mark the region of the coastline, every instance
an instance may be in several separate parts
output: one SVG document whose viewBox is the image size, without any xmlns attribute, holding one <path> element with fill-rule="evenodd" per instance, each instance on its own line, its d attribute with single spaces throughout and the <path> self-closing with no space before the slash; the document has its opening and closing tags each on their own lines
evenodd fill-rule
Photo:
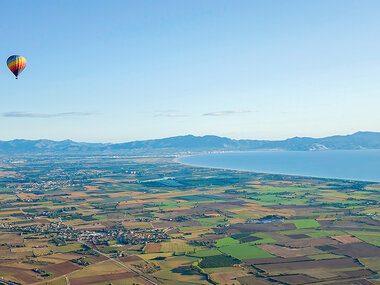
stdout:
<svg viewBox="0 0 380 285">
<path fill-rule="evenodd" d="M 188 163 L 180 161 L 182 159 L 187 157 L 200 156 L 216 154 L 229 153 L 237 153 L 254 152 L 258 151 L 226 151 L 224 152 L 216 151 L 214 152 L 209 152 L 181 155 L 173 159 L 173 162 L 192 167 L 197 167 L 213 169 L 227 170 L 231 171 L 248 172 L 259 174 L 272 175 L 276 175 L 293 177 L 309 179 L 333 180 L 342 181 L 356 182 L 375 183 L 380 183 L 380 181 L 360 179 L 341 178 L 333 177 L 328 177 L 308 175 L 294 174 L 276 172 L 260 171 L 242 169 L 225 167 L 210 166 Z M 272 150 L 274 151 L 266 150 L 269 152 L 279 152 L 279 150 Z M 304 152 L 310 152 L 309 150 Z"/>
</svg>

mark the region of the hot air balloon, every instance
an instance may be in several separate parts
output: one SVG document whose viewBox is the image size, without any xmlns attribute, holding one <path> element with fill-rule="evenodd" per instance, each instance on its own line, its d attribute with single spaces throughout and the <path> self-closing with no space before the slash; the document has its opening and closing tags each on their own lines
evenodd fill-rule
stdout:
<svg viewBox="0 0 380 285">
<path fill-rule="evenodd" d="M 7 65 L 10 70 L 16 77 L 16 79 L 18 79 L 18 75 L 25 69 L 27 63 L 25 58 L 19 55 L 11 55 L 7 60 Z"/>
</svg>

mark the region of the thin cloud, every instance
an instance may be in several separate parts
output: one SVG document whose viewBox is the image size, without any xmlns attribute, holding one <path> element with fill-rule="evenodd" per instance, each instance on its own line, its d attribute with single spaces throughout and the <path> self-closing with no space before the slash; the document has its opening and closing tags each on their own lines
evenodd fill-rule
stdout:
<svg viewBox="0 0 380 285">
<path fill-rule="evenodd" d="M 188 117 L 188 115 L 184 114 L 177 110 L 171 109 L 166 109 L 164 110 L 159 110 L 155 111 L 155 113 L 154 117 L 167 117 L 171 118 L 182 117 Z"/>
<path fill-rule="evenodd" d="M 154 115 L 156 116 L 154 117 L 173 117 L 171 118 L 178 117 L 189 117 L 185 114 L 177 113 L 159 113 Z"/>
<path fill-rule="evenodd" d="M 235 114 L 238 114 L 251 113 L 256 111 L 248 110 L 226 110 L 224 111 L 219 111 L 207 113 L 202 114 L 205 116 L 223 116 Z"/>
<path fill-rule="evenodd" d="M 180 111 L 173 109 L 165 109 L 163 110 L 157 110 L 154 112 L 159 113 L 176 113 Z"/>
<path fill-rule="evenodd" d="M 85 116 L 89 116 L 93 115 L 93 113 L 87 112 L 73 112 L 53 113 L 40 113 L 20 112 L 7 112 L 2 114 L 3 117 L 23 118 L 47 118 L 62 117 L 66 117 Z"/>
</svg>

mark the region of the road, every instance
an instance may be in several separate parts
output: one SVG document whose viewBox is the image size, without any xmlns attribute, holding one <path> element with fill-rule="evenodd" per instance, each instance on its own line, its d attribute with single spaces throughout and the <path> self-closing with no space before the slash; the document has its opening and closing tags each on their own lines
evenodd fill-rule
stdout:
<svg viewBox="0 0 380 285">
<path fill-rule="evenodd" d="M 91 248 L 92 250 L 101 255 L 105 257 L 119 265 L 123 267 L 136 274 L 143 279 L 149 283 L 155 285 L 159 285 L 159 284 L 146 277 L 139 272 L 121 262 L 116 259 L 109 256 L 93 248 Z M 83 243 L 81 244 L 87 245 L 82 241 L 78 240 L 78 242 Z"/>
</svg>

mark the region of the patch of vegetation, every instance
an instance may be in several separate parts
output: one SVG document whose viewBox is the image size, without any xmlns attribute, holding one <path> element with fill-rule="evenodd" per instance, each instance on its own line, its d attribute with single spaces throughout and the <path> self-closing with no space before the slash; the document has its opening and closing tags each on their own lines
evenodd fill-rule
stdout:
<svg viewBox="0 0 380 285">
<path fill-rule="evenodd" d="M 230 256 L 224 255 L 217 255 L 215 256 L 209 256 L 202 258 L 201 262 L 197 265 L 202 268 L 206 268 L 225 267 L 229 267 L 235 265 L 233 264 L 238 264 L 242 262 L 238 259 L 234 258 Z"/>
<path fill-rule="evenodd" d="M 231 238 L 239 240 L 240 239 L 245 237 L 250 236 L 250 233 L 238 233 L 240 234 L 235 234 L 231 235 Z"/>
</svg>

